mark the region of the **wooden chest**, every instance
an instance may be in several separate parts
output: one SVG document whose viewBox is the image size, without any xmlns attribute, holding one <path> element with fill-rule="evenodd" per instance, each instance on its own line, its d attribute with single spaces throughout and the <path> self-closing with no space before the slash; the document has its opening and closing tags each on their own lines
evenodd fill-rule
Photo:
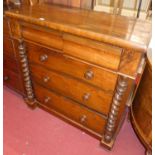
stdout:
<svg viewBox="0 0 155 155">
<path fill-rule="evenodd" d="M 15 50 L 20 64 L 20 70 L 23 76 L 23 82 L 26 92 L 26 96 L 25 100 L 27 104 L 33 107 L 39 106 L 46 110 L 83 129 L 94 135 L 101 140 L 101 144 L 110 149 L 112 147 L 117 134 L 122 124 L 125 114 L 126 105 L 129 104 L 137 84 L 135 79 L 143 70 L 143 62 L 145 62 L 145 53 L 150 36 L 151 23 L 132 19 L 93 11 L 83 10 L 43 4 L 37 4 L 31 7 L 26 5 L 20 8 L 5 12 L 5 14 L 9 20 L 11 30 L 11 34 L 14 41 Z"/>
</svg>

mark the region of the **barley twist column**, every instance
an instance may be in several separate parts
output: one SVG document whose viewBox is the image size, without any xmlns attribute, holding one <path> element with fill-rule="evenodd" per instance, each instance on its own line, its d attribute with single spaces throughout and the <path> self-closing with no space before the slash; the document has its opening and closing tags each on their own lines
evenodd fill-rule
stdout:
<svg viewBox="0 0 155 155">
<path fill-rule="evenodd" d="M 27 97 L 26 96 L 26 101 L 29 105 L 34 106 L 35 104 L 35 100 L 33 91 L 32 84 L 30 77 L 30 73 L 28 63 L 28 57 L 27 59 L 26 51 L 23 40 L 21 38 L 19 41 L 18 51 L 19 49 L 20 62 L 22 70 L 24 83 L 25 88 Z"/>
<path fill-rule="evenodd" d="M 123 96 L 125 91 L 126 91 L 127 87 L 127 78 L 125 77 L 120 77 L 119 81 L 118 82 L 117 86 L 113 99 L 111 108 L 107 122 L 107 124 L 105 130 L 104 138 L 105 142 L 110 143 L 112 139 L 113 135 L 113 132 L 116 125 L 116 122 L 120 106 L 121 102 Z"/>
</svg>

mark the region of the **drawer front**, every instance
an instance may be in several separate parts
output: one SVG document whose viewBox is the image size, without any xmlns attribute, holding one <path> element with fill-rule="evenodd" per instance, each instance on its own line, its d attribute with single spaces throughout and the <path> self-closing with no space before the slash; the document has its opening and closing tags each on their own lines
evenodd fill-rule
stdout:
<svg viewBox="0 0 155 155">
<path fill-rule="evenodd" d="M 33 77 L 33 80 L 36 81 L 42 85 L 49 89 L 51 89 L 59 93 L 85 105 L 86 106 L 104 114 L 108 114 L 112 99 L 113 93 L 111 93 L 105 92 L 100 89 L 96 88 L 92 86 L 70 77 L 61 75 L 51 71 L 47 70 L 44 68 L 40 66 L 35 65 L 31 65 L 30 69 Z"/>
<path fill-rule="evenodd" d="M 95 64 L 101 66 L 111 69 L 116 70 L 118 70 L 118 66 L 119 67 L 122 50 L 122 49 L 105 44 L 97 42 L 87 39 L 74 36 L 70 35 L 64 35 L 64 53 L 78 58 Z"/>
<path fill-rule="evenodd" d="M 24 39 L 25 37 L 25 39 L 33 41 L 43 45 L 45 45 L 49 47 L 55 48 L 61 50 L 62 50 L 63 44 L 62 36 L 61 33 L 53 30 L 54 31 L 49 31 L 47 32 L 41 29 L 36 27 L 36 28 L 33 29 L 33 28 L 23 26 L 22 33 Z"/>
<path fill-rule="evenodd" d="M 59 96 L 59 95 L 48 90 L 34 83 L 33 84 L 37 100 L 49 108 L 54 110 L 63 115 L 75 121 L 79 124 L 91 130 L 100 134 L 103 134 L 103 132 L 106 121 L 104 118 L 97 114 L 91 111 L 86 108 L 80 106 L 76 103 L 65 98 L 66 97 Z"/>
<path fill-rule="evenodd" d="M 13 58 L 9 57 L 9 56 L 4 54 L 4 59 L 3 64 L 4 68 L 8 68 L 8 69 L 18 73 L 17 61 Z"/>
<path fill-rule="evenodd" d="M 3 73 L 3 80 L 5 85 L 12 88 L 17 91 L 21 93 L 23 92 L 22 86 L 19 75 L 16 73 L 12 71 L 7 68 L 4 68 Z"/>
<path fill-rule="evenodd" d="M 34 62 L 38 64 L 44 65 L 46 67 L 57 71 L 62 72 L 75 77 L 93 85 L 97 86 L 105 90 L 106 91 L 112 92 L 115 88 L 115 83 L 116 85 L 118 75 L 114 73 L 110 72 L 107 71 L 101 68 L 94 66 L 91 64 L 90 64 L 66 57 L 61 54 L 39 46 L 33 44 L 27 43 L 27 47 L 29 60 L 30 62 Z M 40 58 L 46 58 L 44 61 Z"/>
<path fill-rule="evenodd" d="M 3 47 L 4 53 L 10 56 L 11 57 L 15 58 L 14 49 L 13 45 L 13 41 L 12 40 L 5 37 L 3 39 Z"/>
</svg>

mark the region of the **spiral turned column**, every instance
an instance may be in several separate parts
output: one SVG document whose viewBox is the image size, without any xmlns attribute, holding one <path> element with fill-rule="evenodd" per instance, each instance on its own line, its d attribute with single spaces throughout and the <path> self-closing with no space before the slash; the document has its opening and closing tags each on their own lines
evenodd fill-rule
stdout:
<svg viewBox="0 0 155 155">
<path fill-rule="evenodd" d="M 112 139 L 113 135 L 113 133 L 116 123 L 119 110 L 121 102 L 123 96 L 125 91 L 126 91 L 127 87 L 127 77 L 120 77 L 120 78 L 117 85 L 115 93 L 113 99 L 111 108 L 107 122 L 106 128 L 105 129 L 104 140 L 106 143 L 110 143 Z"/>
<path fill-rule="evenodd" d="M 24 84 L 26 92 L 26 103 L 27 101 L 28 105 L 33 106 L 35 106 L 36 102 L 35 101 L 33 90 L 31 81 L 30 77 L 30 73 L 28 63 L 28 59 L 26 54 L 26 50 L 24 45 L 23 40 L 19 40 L 19 45 L 18 47 L 20 59 L 21 66 L 23 75 Z"/>
</svg>

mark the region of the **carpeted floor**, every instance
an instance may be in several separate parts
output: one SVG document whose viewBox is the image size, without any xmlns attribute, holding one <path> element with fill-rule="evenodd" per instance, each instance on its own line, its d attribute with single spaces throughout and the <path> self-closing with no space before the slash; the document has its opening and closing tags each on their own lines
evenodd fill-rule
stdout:
<svg viewBox="0 0 155 155">
<path fill-rule="evenodd" d="M 96 139 L 76 128 L 72 126 L 44 111 L 38 108 L 34 110 L 29 109 L 20 96 L 4 86 L 4 155 L 144 155 L 144 148 L 137 138 L 132 128 L 130 122 L 126 121 L 123 126 L 112 151 L 108 151 L 99 145 L 99 141 Z"/>
</svg>

